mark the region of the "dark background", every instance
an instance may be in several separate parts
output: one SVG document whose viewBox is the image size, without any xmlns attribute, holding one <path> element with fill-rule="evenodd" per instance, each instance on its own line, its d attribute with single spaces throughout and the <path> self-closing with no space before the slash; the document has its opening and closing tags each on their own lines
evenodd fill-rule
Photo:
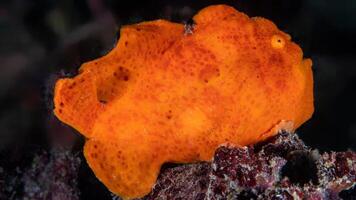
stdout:
<svg viewBox="0 0 356 200">
<path fill-rule="evenodd" d="M 0 173 L 6 171 L 7 177 L 30 166 L 35 155 L 41 152 L 50 150 L 54 145 L 64 145 L 80 155 L 83 140 L 74 130 L 60 123 L 53 116 L 51 99 L 53 84 L 58 77 L 75 75 L 77 69 L 82 63 L 104 55 L 112 49 L 118 37 L 118 30 L 121 25 L 160 18 L 168 19 L 177 22 L 187 22 L 197 11 L 206 6 L 220 3 L 229 4 L 251 16 L 262 16 L 275 22 L 280 29 L 290 34 L 295 42 L 301 46 L 306 57 L 312 57 L 315 83 L 315 112 L 312 118 L 297 131 L 302 139 L 309 145 L 324 151 L 342 151 L 356 148 L 356 1 L 352 0 L 337 1 L 333 0 L 289 0 L 241 0 L 219 1 L 198 0 L 166 1 L 149 0 L 143 1 L 131 0 L 127 1 L 115 0 L 110 1 L 90 0 L 85 1 L 71 0 L 56 1 L 52 0 L 1 0 L 0 5 Z M 81 199 L 111 199 L 110 195 L 96 179 L 83 160 L 79 169 L 79 186 Z"/>
</svg>

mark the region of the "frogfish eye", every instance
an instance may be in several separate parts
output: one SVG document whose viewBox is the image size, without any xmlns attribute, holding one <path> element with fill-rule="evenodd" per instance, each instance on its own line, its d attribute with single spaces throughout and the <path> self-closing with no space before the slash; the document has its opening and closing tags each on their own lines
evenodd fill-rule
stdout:
<svg viewBox="0 0 356 200">
<path fill-rule="evenodd" d="M 280 49 L 284 47 L 285 45 L 285 41 L 283 37 L 279 35 L 273 35 L 271 39 L 271 46 L 276 49 Z"/>
</svg>

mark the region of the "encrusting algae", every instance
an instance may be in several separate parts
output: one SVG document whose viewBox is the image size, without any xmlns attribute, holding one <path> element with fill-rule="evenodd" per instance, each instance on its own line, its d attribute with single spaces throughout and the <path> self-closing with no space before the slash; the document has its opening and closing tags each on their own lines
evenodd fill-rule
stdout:
<svg viewBox="0 0 356 200">
<path fill-rule="evenodd" d="M 185 163 L 211 160 L 215 150 L 223 143 L 228 143 L 241 146 L 253 144 L 276 134 L 278 130 L 287 126 L 293 130 L 310 118 L 313 112 L 313 80 L 310 59 L 304 59 L 300 47 L 292 42 L 289 35 L 280 31 L 271 21 L 259 17 L 251 18 L 229 6 L 219 5 L 206 7 L 193 17 L 195 24 L 189 35 L 184 33 L 184 25 L 163 20 L 150 21 L 122 27 L 120 31 L 120 38 L 116 47 L 104 57 L 82 64 L 77 77 L 60 79 L 56 84 L 54 101 L 55 105 L 54 113 L 60 120 L 73 127 L 87 138 L 84 149 L 86 160 L 98 178 L 114 193 L 128 199 L 143 196 L 150 192 L 155 182 L 162 164 L 166 162 Z"/>
</svg>

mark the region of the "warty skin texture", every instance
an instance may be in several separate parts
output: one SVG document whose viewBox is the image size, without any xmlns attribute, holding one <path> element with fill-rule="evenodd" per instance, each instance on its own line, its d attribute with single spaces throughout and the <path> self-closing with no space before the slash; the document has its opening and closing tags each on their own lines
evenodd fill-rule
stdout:
<svg viewBox="0 0 356 200">
<path fill-rule="evenodd" d="M 227 143 L 240 146 L 252 144 L 274 135 L 287 124 L 293 130 L 310 118 L 313 112 L 313 80 L 310 59 L 303 59 L 301 48 L 290 40 L 290 36 L 282 32 L 270 21 L 259 17 L 251 18 L 229 6 L 219 5 L 206 7 L 193 18 L 195 22 L 193 30 L 188 35 L 184 31 L 184 25 L 161 20 L 152 21 L 121 27 L 120 38 L 116 47 L 104 57 L 82 64 L 77 77 L 60 79 L 56 84 L 54 101 L 55 105 L 54 113 L 60 120 L 76 129 L 87 138 L 84 149 L 84 153 L 88 163 L 98 178 L 114 193 L 127 199 L 144 196 L 152 189 L 162 164 L 166 162 L 187 163 L 211 160 L 214 152 L 220 144 Z"/>
</svg>

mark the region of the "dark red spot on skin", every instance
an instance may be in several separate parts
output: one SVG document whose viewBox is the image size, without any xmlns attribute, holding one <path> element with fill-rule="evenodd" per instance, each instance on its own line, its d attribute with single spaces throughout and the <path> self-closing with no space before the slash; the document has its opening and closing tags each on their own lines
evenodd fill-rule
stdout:
<svg viewBox="0 0 356 200">
<path fill-rule="evenodd" d="M 272 54 L 269 59 L 269 63 L 275 65 L 282 66 L 284 62 L 282 55 L 278 53 L 274 53 L 276 54 Z"/>
<path fill-rule="evenodd" d="M 275 84 L 276 88 L 281 89 L 282 90 L 286 88 L 286 82 L 282 80 L 277 80 Z"/>
<path fill-rule="evenodd" d="M 67 88 L 70 89 L 71 89 L 75 87 L 76 86 L 76 82 L 74 82 Z"/>
<path fill-rule="evenodd" d="M 117 71 L 116 70 L 113 74 L 113 76 L 120 80 L 128 81 L 129 79 L 129 72 L 130 74 L 129 70 L 128 70 L 125 68 L 120 66 Z"/>
<path fill-rule="evenodd" d="M 100 100 L 98 101 L 102 104 L 106 104 L 108 102 L 104 100 Z"/>
</svg>

